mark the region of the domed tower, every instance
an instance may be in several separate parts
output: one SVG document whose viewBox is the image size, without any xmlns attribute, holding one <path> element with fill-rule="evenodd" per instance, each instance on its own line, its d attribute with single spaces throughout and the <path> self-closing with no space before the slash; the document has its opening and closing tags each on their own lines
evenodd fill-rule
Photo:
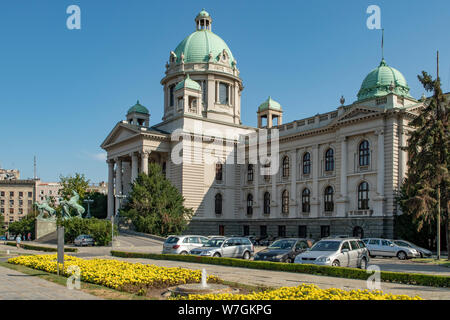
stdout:
<svg viewBox="0 0 450 320">
<path fill-rule="evenodd" d="M 382 106 L 385 108 L 401 107 L 409 102 L 413 103 L 417 101 L 409 94 L 410 89 L 403 75 L 396 69 L 387 65 L 387 64 L 383 57 L 378 67 L 372 70 L 365 78 L 357 95 L 357 103 L 374 104 L 378 106 Z"/>
<path fill-rule="evenodd" d="M 280 104 L 269 96 L 267 100 L 262 103 L 258 108 L 257 114 L 258 118 L 258 128 L 270 128 L 274 126 L 281 125 L 282 123 L 282 116 L 283 112 Z M 274 120 L 278 121 L 275 124 Z"/>
<path fill-rule="evenodd" d="M 228 46 L 219 36 L 212 32 L 212 18 L 204 9 L 195 17 L 195 24 L 196 30 L 179 43 L 175 50 L 170 52 L 169 60 L 166 64 L 165 77 L 160 81 L 164 88 L 164 111 L 163 122 L 183 115 L 191 115 L 240 125 L 240 99 L 243 88 L 242 81 L 239 76 L 239 71 L 236 66 L 236 60 Z M 193 100 L 198 108 L 186 108 L 186 104 Z M 180 87 L 186 88 L 180 96 Z M 195 87 L 192 82 L 198 83 Z M 187 87 L 187 82 L 191 84 Z"/>
</svg>

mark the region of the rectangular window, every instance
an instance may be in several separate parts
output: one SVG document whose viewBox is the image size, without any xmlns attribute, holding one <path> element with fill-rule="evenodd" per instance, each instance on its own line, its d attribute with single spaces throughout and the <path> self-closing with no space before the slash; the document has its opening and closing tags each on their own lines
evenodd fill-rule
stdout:
<svg viewBox="0 0 450 320">
<path fill-rule="evenodd" d="M 244 225 L 243 228 L 243 234 L 244 236 L 248 236 L 250 233 L 249 225 Z"/>
<path fill-rule="evenodd" d="M 265 225 L 261 225 L 260 228 L 260 236 L 263 237 L 267 236 L 267 226 Z"/>
<path fill-rule="evenodd" d="M 298 237 L 301 238 L 307 238 L 307 226 L 303 225 L 299 225 L 298 228 Z"/>
<path fill-rule="evenodd" d="M 284 225 L 279 225 L 278 228 L 278 236 L 281 237 L 286 237 L 286 226 Z"/>
<path fill-rule="evenodd" d="M 12 208 L 10 208 L 9 211 L 10 214 L 14 214 L 14 209 Z"/>
<path fill-rule="evenodd" d="M 0 196 L 4 197 L 5 196 L 5 192 L 3 191 L 1 191 L 0 194 Z"/>
<path fill-rule="evenodd" d="M 330 235 L 330 226 L 328 225 L 324 225 L 322 226 L 321 227 L 321 238 L 329 237 Z"/>
<path fill-rule="evenodd" d="M 10 192 L 10 197 L 14 197 L 14 192 Z"/>
<path fill-rule="evenodd" d="M 19 192 L 19 197 L 23 197 L 23 192 Z"/>
<path fill-rule="evenodd" d="M 229 100 L 228 91 L 229 85 L 221 82 L 220 84 L 219 82 L 219 103 L 222 104 L 228 104 Z"/>
<path fill-rule="evenodd" d="M 28 197 L 32 197 L 32 192 L 28 192 Z"/>
</svg>

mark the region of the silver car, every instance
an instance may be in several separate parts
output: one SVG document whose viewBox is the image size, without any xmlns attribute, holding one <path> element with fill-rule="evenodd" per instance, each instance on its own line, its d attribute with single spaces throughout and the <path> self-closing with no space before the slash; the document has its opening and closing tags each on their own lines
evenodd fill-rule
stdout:
<svg viewBox="0 0 450 320">
<path fill-rule="evenodd" d="M 388 257 L 396 257 L 401 260 L 404 260 L 410 258 L 420 257 L 420 253 L 416 249 L 402 246 L 400 246 L 387 239 L 373 238 L 368 238 L 363 240 L 367 247 L 369 251 L 371 257 L 379 256 Z"/>
<path fill-rule="evenodd" d="M 323 239 L 314 244 L 310 249 L 296 256 L 294 263 L 325 265 L 347 267 L 358 267 L 365 270 L 370 260 L 368 251 L 364 244 L 360 239 L 352 238 L 342 239 L 344 238 L 326 238 L 328 239 Z"/>
<path fill-rule="evenodd" d="M 88 235 L 78 235 L 74 240 L 75 247 L 76 246 L 93 246 L 95 242 L 92 236 Z"/>
<path fill-rule="evenodd" d="M 184 236 L 176 235 L 172 235 L 167 238 L 164 243 L 163 246 L 162 254 L 188 254 L 192 249 L 200 247 L 207 243 L 208 239 L 207 237 L 195 235 L 182 235 Z"/>
<path fill-rule="evenodd" d="M 431 251 L 424 248 L 418 246 L 408 241 L 404 240 L 393 240 L 394 243 L 400 246 L 405 247 L 412 248 L 418 251 L 420 255 L 421 258 L 428 257 L 432 257 L 432 253 Z"/>
<path fill-rule="evenodd" d="M 221 257 L 238 258 L 249 259 L 253 256 L 254 252 L 254 246 L 248 238 L 244 237 L 239 237 L 225 238 L 214 237 L 209 240 L 203 247 L 197 248 L 190 251 L 190 254 L 202 256 Z"/>
</svg>

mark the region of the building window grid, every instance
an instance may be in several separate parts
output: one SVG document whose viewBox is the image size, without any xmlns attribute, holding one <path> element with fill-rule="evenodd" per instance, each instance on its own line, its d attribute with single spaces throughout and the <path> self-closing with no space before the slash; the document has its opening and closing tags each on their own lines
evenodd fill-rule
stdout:
<svg viewBox="0 0 450 320">
<path fill-rule="evenodd" d="M 247 215 L 252 215 L 253 211 L 253 196 L 252 194 L 248 194 L 247 199 Z"/>
<path fill-rule="evenodd" d="M 369 208 L 369 186 L 367 182 L 363 182 L 359 184 L 358 189 L 358 210 L 368 210 Z"/>
<path fill-rule="evenodd" d="M 247 178 L 248 182 L 252 182 L 253 181 L 253 177 L 254 173 L 253 164 L 249 164 L 247 170 Z"/>
<path fill-rule="evenodd" d="M 302 192 L 302 212 L 305 213 L 309 213 L 310 211 L 310 190 L 307 188 L 305 188 Z"/>
<path fill-rule="evenodd" d="M 283 158 L 282 165 L 282 177 L 285 178 L 289 177 L 290 171 L 289 162 L 289 158 L 290 157 L 286 156 Z"/>
<path fill-rule="evenodd" d="M 303 155 L 303 174 L 305 175 L 309 175 L 311 171 L 311 157 L 309 152 L 308 152 Z"/>
<path fill-rule="evenodd" d="M 264 197 L 264 207 L 263 205 L 264 214 L 269 215 L 270 213 L 270 194 L 269 192 L 265 192 Z"/>
<path fill-rule="evenodd" d="M 366 139 L 359 144 L 359 166 L 361 167 L 365 167 L 369 166 L 370 162 L 370 154 L 369 143 Z"/>
<path fill-rule="evenodd" d="M 222 213 L 222 196 L 219 192 L 215 197 L 215 214 L 217 215 L 221 215 Z"/>
<path fill-rule="evenodd" d="M 326 151 L 325 156 L 325 171 L 328 172 L 334 171 L 334 152 L 332 148 L 330 148 Z"/>
<path fill-rule="evenodd" d="M 324 206 L 325 212 L 331 212 L 334 210 L 334 206 L 333 195 L 334 191 L 332 187 L 331 186 L 327 186 L 324 193 Z"/>
</svg>

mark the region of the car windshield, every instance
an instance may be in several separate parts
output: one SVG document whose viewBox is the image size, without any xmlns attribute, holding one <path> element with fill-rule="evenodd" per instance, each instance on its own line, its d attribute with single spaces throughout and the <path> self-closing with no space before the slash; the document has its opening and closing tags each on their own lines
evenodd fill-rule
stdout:
<svg viewBox="0 0 450 320">
<path fill-rule="evenodd" d="M 174 237 L 170 237 L 164 242 L 169 244 L 176 243 L 177 243 L 179 239 L 180 238 Z"/>
<path fill-rule="evenodd" d="M 400 246 L 408 247 L 412 247 L 409 243 L 402 241 L 394 241 L 394 243 Z"/>
<path fill-rule="evenodd" d="M 340 245 L 340 242 L 338 241 L 318 241 L 311 249 L 311 251 L 337 251 Z"/>
<path fill-rule="evenodd" d="M 224 241 L 224 239 L 211 239 L 203 246 L 206 247 L 220 247 Z"/>
<path fill-rule="evenodd" d="M 268 247 L 271 249 L 290 249 L 295 245 L 296 241 L 294 240 L 277 240 Z"/>
</svg>

